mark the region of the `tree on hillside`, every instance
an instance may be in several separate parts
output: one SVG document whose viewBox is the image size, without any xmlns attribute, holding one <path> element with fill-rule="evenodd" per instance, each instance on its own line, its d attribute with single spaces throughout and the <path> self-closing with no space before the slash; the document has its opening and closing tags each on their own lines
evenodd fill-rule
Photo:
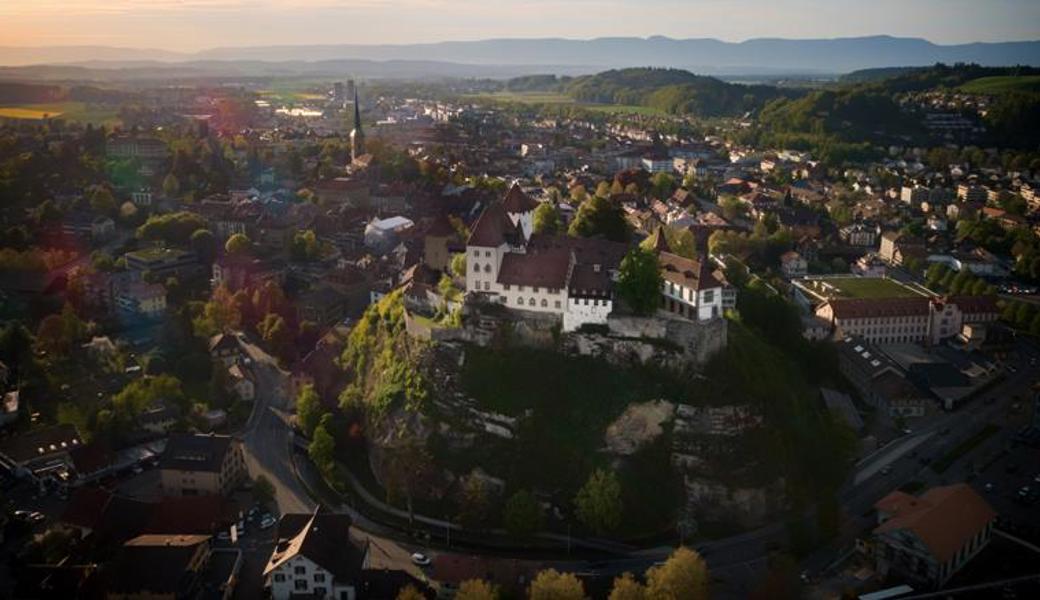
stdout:
<svg viewBox="0 0 1040 600">
<path fill-rule="evenodd" d="M 162 183 L 162 190 L 164 195 L 168 198 L 174 198 L 180 191 L 180 183 L 175 174 L 171 172 L 172 173 L 167 174 Z"/>
<path fill-rule="evenodd" d="M 631 573 L 624 573 L 623 575 L 614 579 L 608 600 L 647 600 L 647 593 L 646 588 L 633 577 Z"/>
<path fill-rule="evenodd" d="M 314 429 L 311 442 L 308 448 L 308 455 L 321 472 L 328 478 L 333 471 L 335 451 L 335 441 L 328 428 L 331 417 L 331 413 L 326 413 Z"/>
<path fill-rule="evenodd" d="M 596 190 L 595 195 L 601 198 L 609 198 L 611 192 L 611 188 L 610 184 L 606 181 L 601 181 L 597 186 Z"/>
<path fill-rule="evenodd" d="M 646 315 L 652 314 L 659 305 L 662 281 L 657 256 L 648 250 L 633 247 L 623 259 L 619 268 L 618 293 L 628 306 L 637 314 Z"/>
<path fill-rule="evenodd" d="M 190 236 L 190 247 L 196 254 L 202 263 L 210 263 L 215 259 L 217 248 L 217 242 L 213 233 L 207 229 L 198 229 Z"/>
<path fill-rule="evenodd" d="M 500 596 L 498 589 L 490 583 L 486 581 L 477 579 L 463 581 L 460 585 L 454 596 L 455 600 L 498 600 Z"/>
<path fill-rule="evenodd" d="M 529 600 L 586 600 L 584 587 L 581 581 L 571 573 L 561 573 L 553 569 L 548 569 L 538 573 L 531 583 L 528 596 Z"/>
<path fill-rule="evenodd" d="M 301 387 L 296 399 L 296 421 L 299 428 L 307 437 L 311 437 L 322 415 L 322 407 L 320 399 L 312 384 L 306 384 Z"/>
<path fill-rule="evenodd" d="M 596 469 L 576 495 L 575 501 L 576 513 L 579 520 L 591 530 L 601 534 L 614 530 L 620 525 L 622 513 L 621 484 L 615 472 L 601 469 Z"/>
<path fill-rule="evenodd" d="M 479 529 L 484 527 L 487 523 L 490 512 L 490 506 L 491 502 L 490 491 L 485 480 L 471 473 L 463 480 L 459 498 L 459 508 L 458 519 L 463 526 L 469 529 Z"/>
<path fill-rule="evenodd" d="M 623 242 L 627 241 L 630 235 L 630 227 L 620 206 L 613 204 L 610 200 L 593 195 L 581 203 L 569 230 L 569 235 L 584 237 L 602 237 L 614 241 Z"/>
<path fill-rule="evenodd" d="M 230 255 L 243 255 L 249 253 L 252 248 L 252 243 L 249 237 L 241 233 L 237 233 L 229 237 L 229 238 L 225 244 L 225 251 Z"/>
<path fill-rule="evenodd" d="M 414 520 L 414 496 L 425 488 L 433 472 L 433 461 L 424 441 L 419 439 L 413 434 L 404 432 L 394 446 L 384 449 L 380 458 L 380 465 L 389 502 L 396 496 L 403 496 L 408 510 L 410 522 Z"/>
<path fill-rule="evenodd" d="M 529 535 L 541 529 L 544 524 L 544 512 L 541 505 L 532 493 L 526 490 L 521 490 L 512 495 L 506 503 L 503 516 L 505 528 L 512 534 L 519 536 Z"/>
<path fill-rule="evenodd" d="M 533 216 L 533 228 L 535 233 L 556 234 L 562 229 L 562 221 L 558 210 L 555 205 L 549 202 L 542 202 L 535 210 Z"/>
<path fill-rule="evenodd" d="M 647 572 L 647 589 L 649 598 L 669 600 L 704 600 L 708 598 L 709 573 L 706 564 L 698 553 L 685 547 L 678 547 L 664 564 L 650 568 Z"/>
</svg>

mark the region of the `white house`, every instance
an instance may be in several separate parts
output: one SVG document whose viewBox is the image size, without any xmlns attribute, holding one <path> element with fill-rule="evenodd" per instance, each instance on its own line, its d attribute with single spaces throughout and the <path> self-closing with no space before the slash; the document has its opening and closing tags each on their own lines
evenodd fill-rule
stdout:
<svg viewBox="0 0 1040 600">
<path fill-rule="evenodd" d="M 698 261 L 667 252 L 660 252 L 658 256 L 661 267 L 662 281 L 663 309 L 692 320 L 709 320 L 723 315 L 723 284 L 714 276 L 709 261 Z"/>
<path fill-rule="evenodd" d="M 351 520 L 348 515 L 321 512 L 320 506 L 314 514 L 286 514 L 279 520 L 276 545 L 264 572 L 273 600 L 285 600 L 296 597 L 335 600 L 355 600 L 360 577 L 368 555 L 368 546 L 350 537 Z"/>
</svg>

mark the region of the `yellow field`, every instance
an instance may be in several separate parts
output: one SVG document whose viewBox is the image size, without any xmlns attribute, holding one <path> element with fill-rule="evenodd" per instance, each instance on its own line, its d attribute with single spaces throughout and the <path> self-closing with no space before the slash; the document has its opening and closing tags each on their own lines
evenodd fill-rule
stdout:
<svg viewBox="0 0 1040 600">
<path fill-rule="evenodd" d="M 60 116 L 60 112 L 54 113 L 41 110 L 17 107 L 0 107 L 0 118 L 27 119 L 34 120 L 38 120 L 46 118 Z"/>
<path fill-rule="evenodd" d="M 59 102 L 57 103 L 27 104 L 4 106 L 0 106 L 0 118 L 32 120 L 39 120 L 58 117 L 71 121 L 108 125 L 118 124 L 117 111 L 113 108 L 101 107 L 81 102 Z"/>
</svg>

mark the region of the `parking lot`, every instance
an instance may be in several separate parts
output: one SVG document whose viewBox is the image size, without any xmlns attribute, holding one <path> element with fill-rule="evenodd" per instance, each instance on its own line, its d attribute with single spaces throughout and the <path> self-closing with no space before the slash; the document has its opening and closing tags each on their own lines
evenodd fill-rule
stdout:
<svg viewBox="0 0 1040 600">
<path fill-rule="evenodd" d="M 984 466 L 972 483 L 976 490 L 987 499 L 999 515 L 999 528 L 1035 542 L 1040 541 L 1040 461 L 1040 449 L 1012 443 L 997 455 L 995 460 Z"/>
</svg>

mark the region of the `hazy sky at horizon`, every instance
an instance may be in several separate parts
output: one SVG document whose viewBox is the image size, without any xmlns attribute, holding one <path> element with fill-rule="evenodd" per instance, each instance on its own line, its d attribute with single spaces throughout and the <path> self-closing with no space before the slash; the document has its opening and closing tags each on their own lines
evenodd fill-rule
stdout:
<svg viewBox="0 0 1040 600">
<path fill-rule="evenodd" d="M 0 45 L 19 46 L 70 45 L 99 45 L 157 48 L 187 51 L 220 46 L 357 43 L 367 44 L 428 42 L 506 37 L 558 37 L 579 38 L 663 35 L 680 38 L 707 37 L 736 41 L 758 37 L 817 38 L 886 34 L 903 37 L 923 37 L 939 44 L 1040 39 L 1040 0 L 430 0 L 0 0 Z"/>
</svg>

